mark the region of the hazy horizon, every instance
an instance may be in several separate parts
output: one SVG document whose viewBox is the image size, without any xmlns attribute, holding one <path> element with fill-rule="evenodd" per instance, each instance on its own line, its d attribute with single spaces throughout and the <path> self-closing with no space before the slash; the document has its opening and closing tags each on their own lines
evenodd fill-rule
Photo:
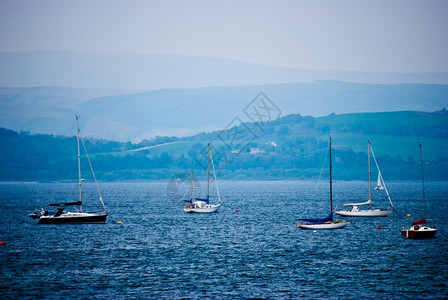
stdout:
<svg viewBox="0 0 448 300">
<path fill-rule="evenodd" d="M 126 137 L 133 139 L 161 133 L 169 135 L 225 127 L 259 92 L 263 92 L 277 104 L 284 114 L 291 113 L 319 116 L 333 112 L 340 113 L 399 110 L 404 109 L 430 111 L 446 107 L 445 87 L 448 83 L 448 17 L 448 2 L 439 0 L 355 1 L 351 0 L 295 1 L 182 1 L 105 0 L 89 1 L 48 0 L 30 1 L 21 0 L 13 1 L 0 0 L 0 74 L 2 127 L 42 132 L 57 129 L 74 115 L 89 112 L 90 127 L 85 128 L 101 137 Z M 139 95 L 121 95 L 120 90 L 135 91 L 157 91 L 162 89 L 166 91 Z M 64 87 L 58 90 L 51 89 L 7 90 L 22 87 Z M 116 91 L 70 90 L 65 88 L 112 89 Z M 291 90 L 285 83 L 309 83 Z M 4 54 L 38 50 L 30 55 Z M 340 82 L 321 84 L 319 80 L 336 80 Z M 388 86 L 394 84 L 415 84 L 411 86 Z M 190 116 L 203 115 L 199 121 Z M 132 53 L 128 55 L 114 55 L 118 53 Z M 141 117 L 135 124 L 136 115 Z"/>
<path fill-rule="evenodd" d="M 345 0 L 341 1 L 229 1 L 224 3 L 203 1 L 93 1 L 58 1 L 52 0 L 30 1 L 0 1 L 0 52 L 43 50 L 76 51 L 104 51 L 152 54 L 157 53 L 222 58 L 264 65 L 312 70 L 347 70 L 351 71 L 411 73 L 416 72 L 448 72 L 448 35 L 445 30 L 448 26 L 448 20 L 445 13 L 448 9 L 448 1 L 385 1 L 363 2 Z"/>
</svg>

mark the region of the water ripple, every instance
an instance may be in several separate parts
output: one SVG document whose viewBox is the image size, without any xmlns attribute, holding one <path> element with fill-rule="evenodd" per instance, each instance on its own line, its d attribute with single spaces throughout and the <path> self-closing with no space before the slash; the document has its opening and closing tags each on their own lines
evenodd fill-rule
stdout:
<svg viewBox="0 0 448 300">
<path fill-rule="evenodd" d="M 311 182 L 225 182 L 220 185 L 225 204 L 217 214 L 191 215 L 184 213 L 180 205 L 166 199 L 166 183 L 155 182 L 138 184 L 112 183 L 102 184 L 103 196 L 110 211 L 107 223 L 103 225 L 38 225 L 26 215 L 34 209 L 54 201 L 63 201 L 70 195 L 76 196 L 76 189 L 67 184 L 38 184 L 0 185 L 0 238 L 8 243 L 0 248 L 0 293 L 3 298 L 74 298 L 78 299 L 99 298 L 127 299 L 131 298 L 216 299 L 252 298 L 263 299 L 318 298 L 335 299 L 414 298 L 412 299 L 447 298 L 448 224 L 447 184 L 441 183 L 428 183 L 430 208 L 430 219 L 438 223 L 439 233 L 436 239 L 425 241 L 413 241 L 402 238 L 399 231 L 404 226 L 408 226 L 411 220 L 405 214 L 410 213 L 417 218 L 421 207 L 418 184 L 406 183 L 388 183 L 393 200 L 400 214 L 393 214 L 387 218 L 351 220 L 353 224 L 342 230 L 330 231 L 303 231 L 294 227 L 294 219 L 308 214 L 326 216 L 328 207 L 326 191 L 318 191 L 318 198 L 312 198 L 316 185 Z M 366 185 L 361 182 L 337 182 L 335 189 L 335 204 L 339 205 L 347 199 L 365 199 Z M 379 198 L 379 205 L 388 205 Z"/>
</svg>

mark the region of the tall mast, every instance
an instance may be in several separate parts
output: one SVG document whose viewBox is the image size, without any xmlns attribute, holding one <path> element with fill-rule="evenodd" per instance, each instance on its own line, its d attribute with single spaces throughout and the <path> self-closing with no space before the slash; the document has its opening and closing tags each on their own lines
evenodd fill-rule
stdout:
<svg viewBox="0 0 448 300">
<path fill-rule="evenodd" d="M 368 141 L 367 146 L 368 166 L 368 177 L 369 193 L 369 201 L 371 201 L 371 174 L 370 157 L 370 141 Z"/>
<path fill-rule="evenodd" d="M 420 152 L 421 171 L 422 187 L 422 191 L 423 209 L 423 218 L 426 218 L 425 199 L 425 195 L 424 180 L 423 166 L 422 151 L 422 144 L 419 144 Z"/>
<path fill-rule="evenodd" d="M 213 159 L 212 152 L 210 152 L 210 159 L 213 173 L 214 177 L 215 184 L 216 190 L 216 191 L 218 198 L 218 199 L 221 204 L 221 199 L 220 197 L 218 185 L 216 175 Z"/>
<path fill-rule="evenodd" d="M 191 170 L 190 177 L 190 198 L 192 201 L 193 197 L 193 189 L 194 185 L 193 176 L 193 170 Z"/>
<path fill-rule="evenodd" d="M 210 143 L 208 143 L 208 147 L 207 162 L 207 200 L 209 197 L 209 190 L 210 174 Z"/>
<path fill-rule="evenodd" d="M 79 120 L 78 122 L 79 116 L 76 116 L 77 132 L 77 149 L 78 169 L 78 182 L 79 196 L 79 200 L 81 203 L 80 208 L 80 212 L 82 212 L 82 181 L 81 170 L 80 151 L 80 137 Z"/>
<path fill-rule="evenodd" d="M 331 137 L 329 137 L 329 162 L 330 180 L 330 213 L 332 213 L 332 180 L 332 162 L 331 145 Z"/>
</svg>

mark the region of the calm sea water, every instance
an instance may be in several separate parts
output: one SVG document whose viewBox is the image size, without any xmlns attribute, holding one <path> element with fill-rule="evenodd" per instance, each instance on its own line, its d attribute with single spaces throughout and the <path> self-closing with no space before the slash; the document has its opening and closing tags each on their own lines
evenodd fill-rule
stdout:
<svg viewBox="0 0 448 300">
<path fill-rule="evenodd" d="M 39 225 L 27 216 L 36 208 L 54 202 L 76 199 L 76 184 L 0 184 L 0 240 L 6 241 L 6 246 L 0 246 L 0 297 L 5 298 L 74 298 L 78 299 L 97 298 L 262 298 L 404 298 L 448 298 L 448 183 L 427 183 L 428 220 L 439 227 L 437 238 L 430 240 L 408 240 L 400 236 L 400 229 L 410 226 L 411 221 L 421 216 L 421 190 L 419 184 L 401 182 L 389 183 L 388 188 L 398 212 L 386 218 L 352 218 L 349 226 L 344 229 L 331 231 L 305 231 L 293 227 L 297 217 L 326 217 L 329 209 L 327 185 L 313 182 L 221 182 L 220 189 L 224 204 L 217 214 L 185 214 L 178 198 L 167 193 L 168 182 L 144 183 L 101 183 L 104 200 L 110 213 L 106 225 Z M 336 182 L 334 186 L 334 202 L 339 206 L 345 201 L 366 201 L 367 187 L 365 182 Z M 375 206 L 386 208 L 389 204 L 382 193 L 373 197 Z M 86 184 L 86 194 L 95 194 L 94 186 Z M 90 204 L 95 197 L 86 196 L 85 202 Z"/>
</svg>

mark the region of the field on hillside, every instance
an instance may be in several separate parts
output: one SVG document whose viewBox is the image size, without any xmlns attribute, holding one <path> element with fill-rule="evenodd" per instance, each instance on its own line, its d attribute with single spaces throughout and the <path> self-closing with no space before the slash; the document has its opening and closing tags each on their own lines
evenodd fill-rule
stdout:
<svg viewBox="0 0 448 300">
<path fill-rule="evenodd" d="M 261 124 L 247 123 L 226 130 L 204 133 L 189 137 L 160 137 L 137 144 L 87 138 L 86 145 L 99 178 L 106 180 L 166 179 L 191 169 L 200 170 L 206 168 L 206 145 L 211 142 L 214 161 L 222 179 L 262 179 L 266 180 L 315 179 L 320 174 L 328 146 L 328 136 L 332 137 L 334 154 L 335 178 L 339 180 L 365 180 L 367 140 L 370 141 L 379 164 L 388 178 L 399 180 L 416 180 L 419 175 L 419 143 L 423 144 L 423 157 L 428 180 L 448 180 L 448 115 L 445 110 L 435 113 L 406 112 L 332 115 L 319 118 L 291 115 Z M 59 136 L 35 135 L 25 132 L 19 133 L 4 129 L 0 133 L 2 146 L 0 150 L 0 180 L 30 180 L 49 181 L 76 178 L 76 139 Z"/>
<path fill-rule="evenodd" d="M 425 160 L 436 161 L 440 158 L 448 158 L 448 114 L 433 114 L 414 112 L 394 112 L 392 113 L 375 113 L 332 115 L 313 119 L 312 125 L 292 119 L 283 124 L 266 124 L 263 133 L 256 136 L 247 147 L 260 147 L 274 141 L 278 146 L 289 145 L 295 140 L 315 138 L 324 143 L 328 140 L 328 136 L 332 136 L 334 148 L 339 149 L 352 150 L 358 153 L 366 153 L 367 145 L 369 139 L 377 156 L 388 155 L 392 157 L 401 157 L 405 160 L 419 160 L 418 143 L 423 145 Z M 223 140 L 218 138 L 219 132 L 206 135 L 209 139 L 203 137 L 199 140 L 194 136 L 178 143 L 163 144 L 149 149 L 150 155 L 159 155 L 163 152 L 167 152 L 175 156 L 188 155 L 189 151 L 196 151 L 210 142 L 216 147 L 225 147 Z"/>
</svg>

